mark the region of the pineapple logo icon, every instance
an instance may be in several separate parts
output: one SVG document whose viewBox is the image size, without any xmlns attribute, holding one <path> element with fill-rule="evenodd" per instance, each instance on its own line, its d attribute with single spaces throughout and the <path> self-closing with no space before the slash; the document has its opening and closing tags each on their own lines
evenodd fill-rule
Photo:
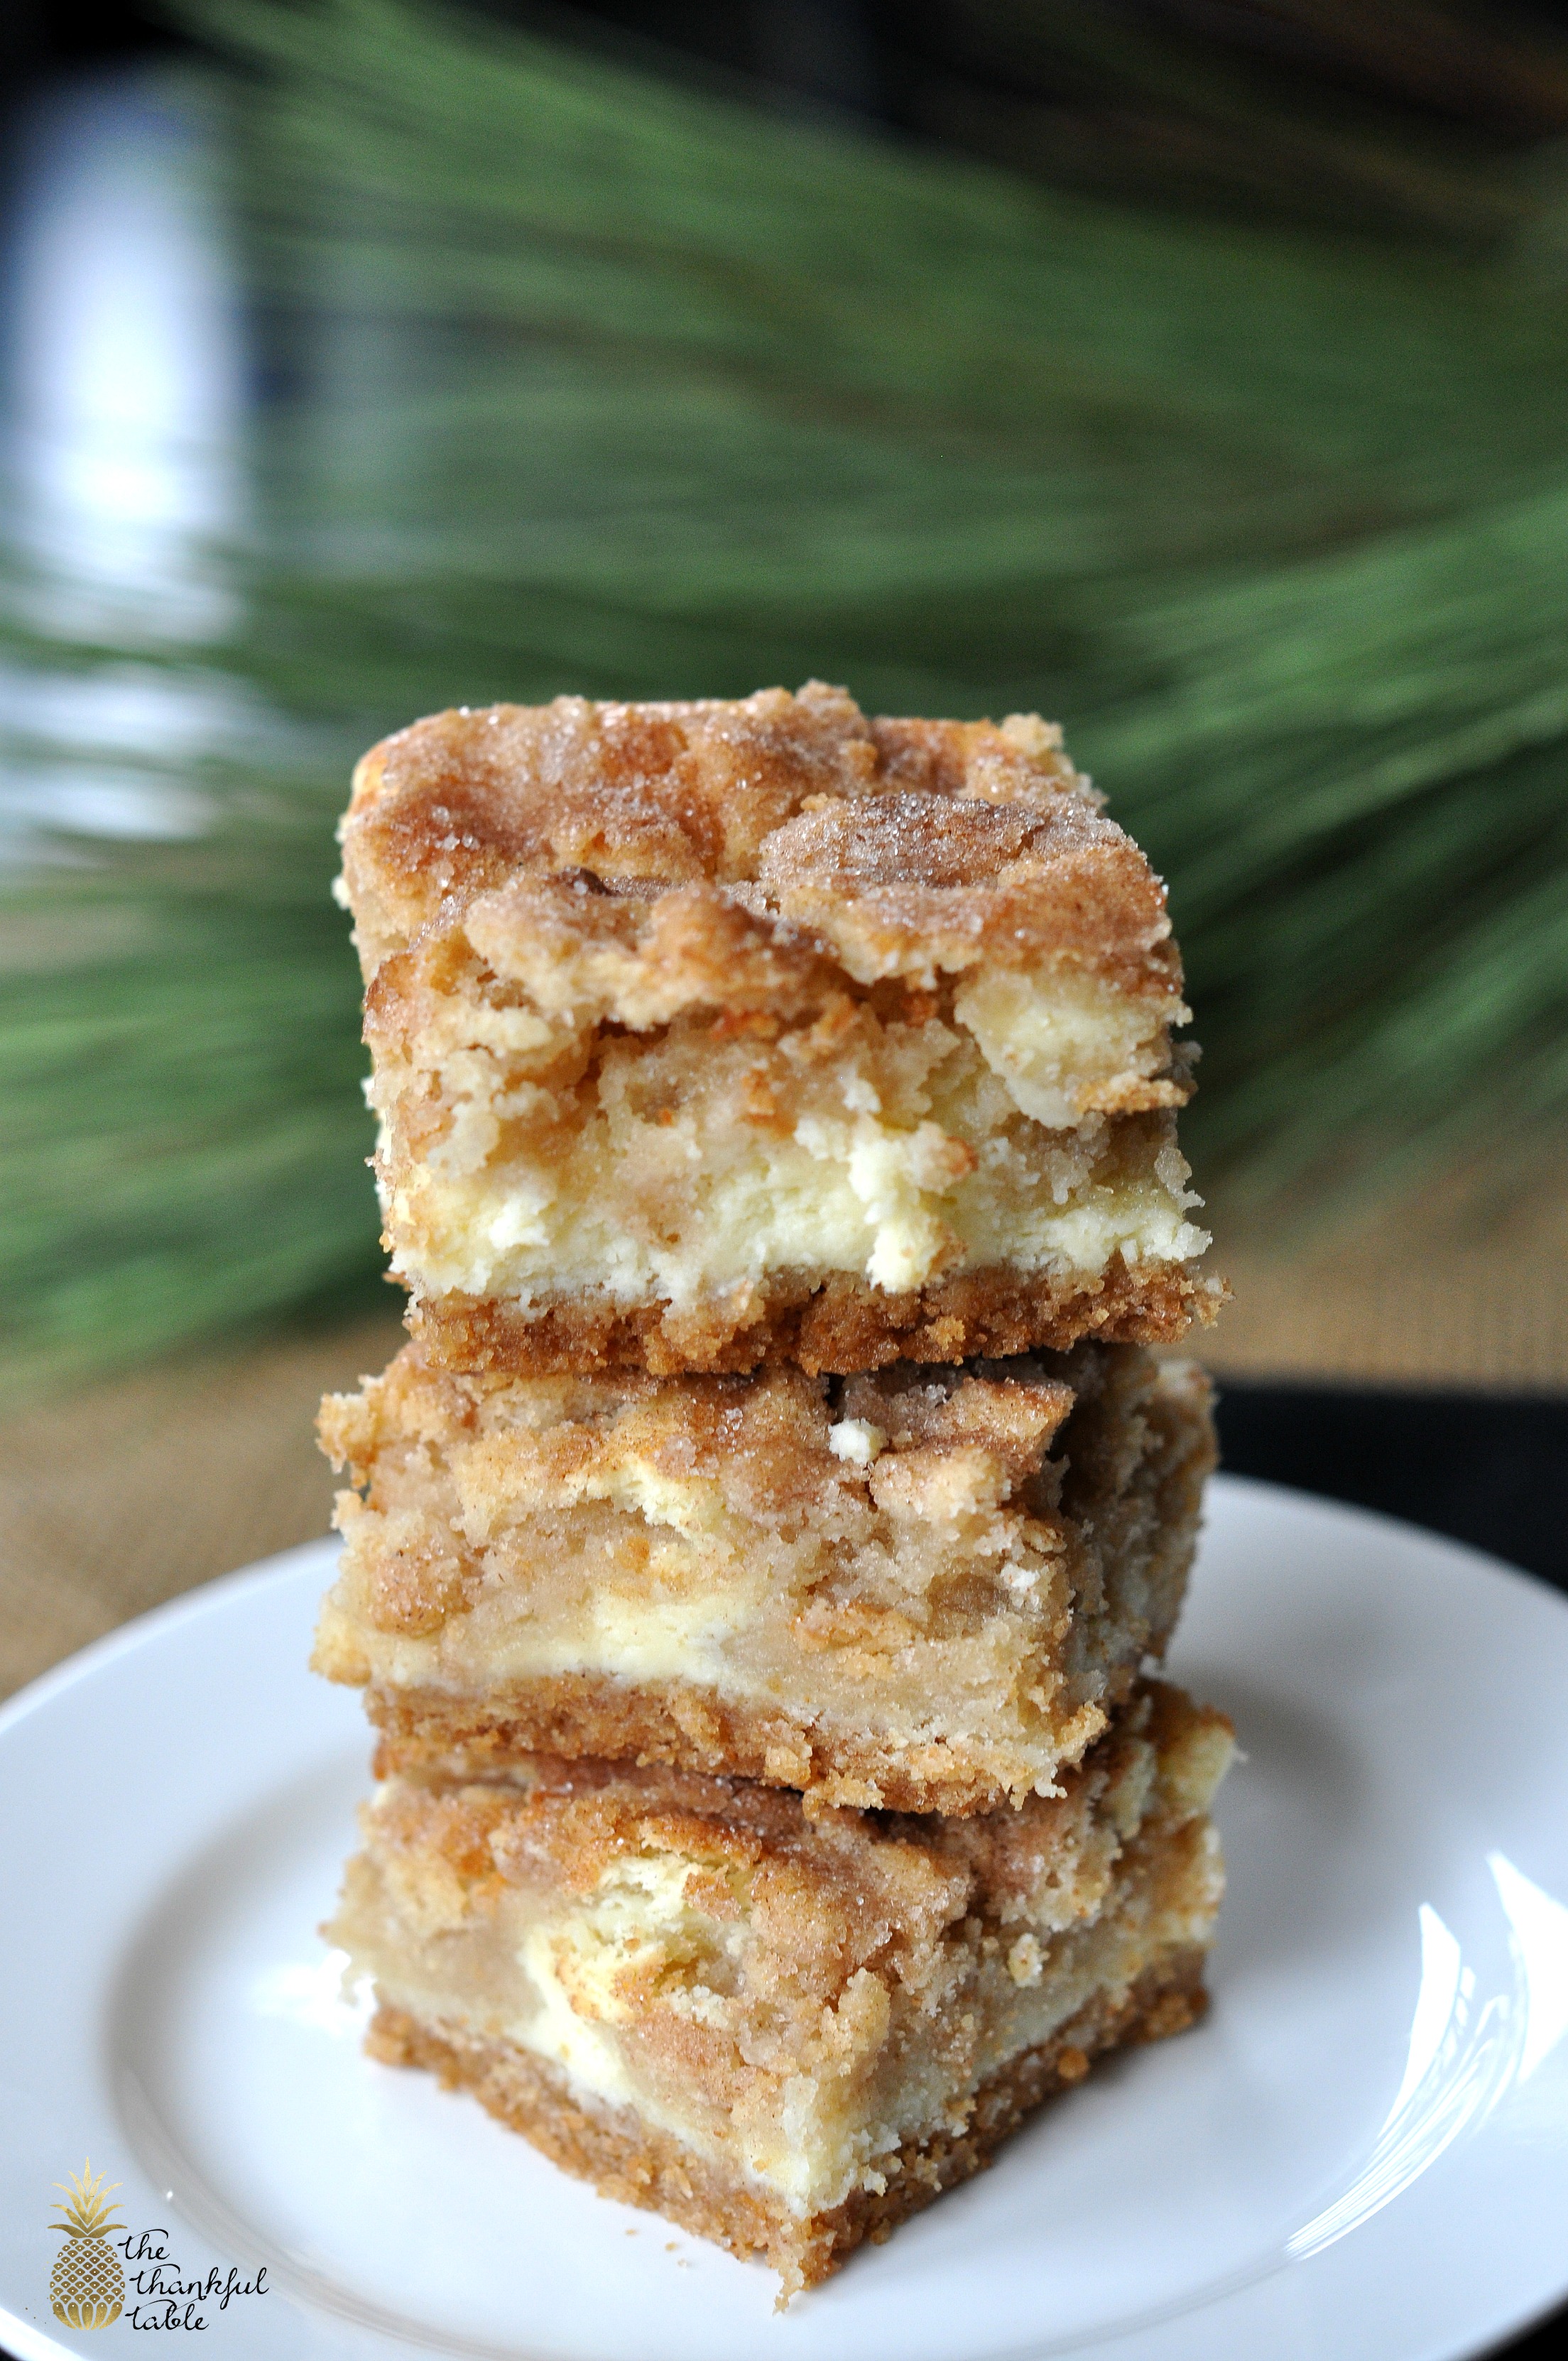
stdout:
<svg viewBox="0 0 1568 2361">
<path fill-rule="evenodd" d="M 65 2218 L 49 2225 L 66 2235 L 67 2242 L 56 2260 L 49 2283 L 52 2308 L 56 2319 L 79 2330 L 110 2326 L 122 2313 L 126 2282 L 109 2235 L 125 2225 L 113 2218 L 108 2191 L 121 2185 L 93 2175 L 89 2158 L 82 2174 L 54 2186 L 69 2192 L 70 2203 L 57 2207 Z"/>
</svg>

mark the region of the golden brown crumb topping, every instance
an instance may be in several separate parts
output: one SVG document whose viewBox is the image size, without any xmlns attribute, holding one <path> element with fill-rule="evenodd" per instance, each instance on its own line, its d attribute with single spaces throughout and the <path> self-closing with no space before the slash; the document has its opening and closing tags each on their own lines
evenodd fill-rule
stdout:
<svg viewBox="0 0 1568 2361">
<path fill-rule="evenodd" d="M 891 977 L 929 988 L 938 972 L 1065 960 L 1135 994 L 1174 1000 L 1180 982 L 1159 881 L 1064 756 L 1058 732 L 1032 716 L 980 723 L 868 719 L 846 693 L 811 683 L 796 696 L 771 689 L 743 700 L 636 706 L 562 697 L 545 708 L 502 707 L 435 715 L 382 742 L 360 764 L 344 831 L 345 881 L 367 977 L 437 918 L 481 901 L 466 939 L 499 974 L 516 973 L 538 997 L 599 997 L 622 1023 L 656 1024 L 694 1003 L 786 1014 L 789 1004 L 823 997 L 825 955 L 863 986 Z"/>
<path fill-rule="evenodd" d="M 1149 1364 L 1135 1347 L 1081 1346 L 1072 1353 L 952 1368 L 905 1363 L 848 1381 L 842 1388 L 786 1364 L 751 1375 L 655 1378 L 636 1370 L 518 1378 L 499 1372 L 457 1372 L 433 1363 L 411 1343 L 356 1396 L 326 1396 L 318 1420 L 324 1451 L 361 1486 L 403 1452 L 465 1443 L 480 1450 L 466 1464 L 479 1475 L 488 1443 L 513 1508 L 531 1496 L 557 1505 L 630 1466 L 651 1468 L 674 1484 L 714 1484 L 737 1510 L 763 1520 L 805 1509 L 830 1517 L 835 1497 L 877 1496 L 891 1479 L 894 1459 L 927 1476 L 947 1461 L 1002 1497 L 1038 1470 L 1079 1393 L 1098 1396 L 1109 1368 L 1147 1389 Z"/>
<path fill-rule="evenodd" d="M 403 1777 L 383 1792 L 372 1817 L 376 1851 L 390 1867 L 405 1858 L 427 1883 L 434 1871 L 451 1883 L 449 1923 L 487 1914 L 508 1884 L 538 1884 L 590 1894 L 618 1861 L 667 1856 L 686 1866 L 685 1904 L 719 1921 L 745 1916 L 772 1951 L 791 1960 L 795 1993 L 816 2007 L 869 1964 L 916 1990 L 931 1971 L 944 1930 L 970 1916 L 1000 1928 L 1042 1911 L 1042 1897 L 1091 1877 L 1102 1887 L 1117 1847 L 1148 1823 L 1182 1824 L 1203 1812 L 1229 1761 L 1233 1736 L 1227 1718 L 1166 1684 L 1150 1681 L 1065 1784 L 1064 1793 L 965 1818 L 848 1809 L 808 1811 L 794 1791 L 664 1767 L 532 1756 L 484 1783 Z"/>
</svg>

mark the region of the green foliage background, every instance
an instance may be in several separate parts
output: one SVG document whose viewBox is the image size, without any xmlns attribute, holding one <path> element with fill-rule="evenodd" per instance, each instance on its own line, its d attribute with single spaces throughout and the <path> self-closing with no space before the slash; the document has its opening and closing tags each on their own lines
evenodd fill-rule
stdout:
<svg viewBox="0 0 1568 2361">
<path fill-rule="evenodd" d="M 720 695 L 823 675 L 880 710 L 1050 713 L 1168 878 L 1206 1055 L 1191 1152 L 1259 1202 L 1334 1202 L 1483 1134 L 1519 1164 L 1556 1154 L 1568 1093 L 1568 275 L 1557 262 L 1550 170 L 1493 237 L 1454 241 L 1145 208 L 1061 188 L 408 0 L 204 0 L 188 10 L 221 56 L 253 336 L 273 390 L 253 425 L 254 531 L 210 560 L 231 620 L 192 640 L 71 623 L 65 591 L 14 561 L 2 649 L 55 679 L 133 664 L 236 697 L 251 724 L 173 768 L 204 800 L 201 831 L 170 843 L 72 842 L 9 885 L 0 986 L 0 1284 L 14 1367 L 62 1370 L 122 1358 L 358 1285 L 377 1268 L 351 956 L 327 891 L 349 761 L 374 735 L 439 705 L 558 694 Z"/>
</svg>

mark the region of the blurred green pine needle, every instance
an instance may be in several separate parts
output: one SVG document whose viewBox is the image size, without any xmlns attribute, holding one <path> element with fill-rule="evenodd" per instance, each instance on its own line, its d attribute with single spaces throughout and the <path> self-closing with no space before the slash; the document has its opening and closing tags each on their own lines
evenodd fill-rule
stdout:
<svg viewBox="0 0 1568 2361">
<path fill-rule="evenodd" d="M 48 623 L 52 592 L 13 567 L 6 662 L 58 674 L 128 664 L 225 679 L 258 720 L 241 750 L 184 765 L 206 817 L 192 833 L 157 844 L 69 837 L 5 891 L 0 989 L 0 1263 L 12 1363 L 26 1371 L 92 1367 L 269 1315 L 369 1276 L 378 1264 L 351 955 L 328 889 L 351 752 L 423 709 L 505 697 L 729 695 L 818 674 L 880 710 L 1047 713 L 1168 877 L 1206 1057 L 1191 1148 L 1240 1187 L 1336 1203 L 1433 1154 L 1502 1137 L 1518 1161 L 1558 1153 L 1568 1091 L 1568 283 L 1543 262 L 1141 212 L 732 95 L 409 0 L 192 0 L 184 11 L 230 61 L 236 173 L 255 339 L 276 387 L 253 426 L 254 532 L 218 556 L 238 620 L 191 648 L 75 635 Z"/>
</svg>

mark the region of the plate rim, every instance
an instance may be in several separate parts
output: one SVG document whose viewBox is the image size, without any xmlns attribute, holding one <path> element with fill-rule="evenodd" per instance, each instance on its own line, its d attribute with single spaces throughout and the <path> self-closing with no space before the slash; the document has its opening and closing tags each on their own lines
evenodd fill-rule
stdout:
<svg viewBox="0 0 1568 2361">
<path fill-rule="evenodd" d="M 163 1630 L 193 1621 L 233 1599 L 299 1573 L 304 1562 L 336 1546 L 336 1536 L 329 1533 L 206 1579 L 140 1612 L 90 1641 L 0 1701 L 0 1741 L 26 1717 L 159 1634 Z"/>
</svg>

